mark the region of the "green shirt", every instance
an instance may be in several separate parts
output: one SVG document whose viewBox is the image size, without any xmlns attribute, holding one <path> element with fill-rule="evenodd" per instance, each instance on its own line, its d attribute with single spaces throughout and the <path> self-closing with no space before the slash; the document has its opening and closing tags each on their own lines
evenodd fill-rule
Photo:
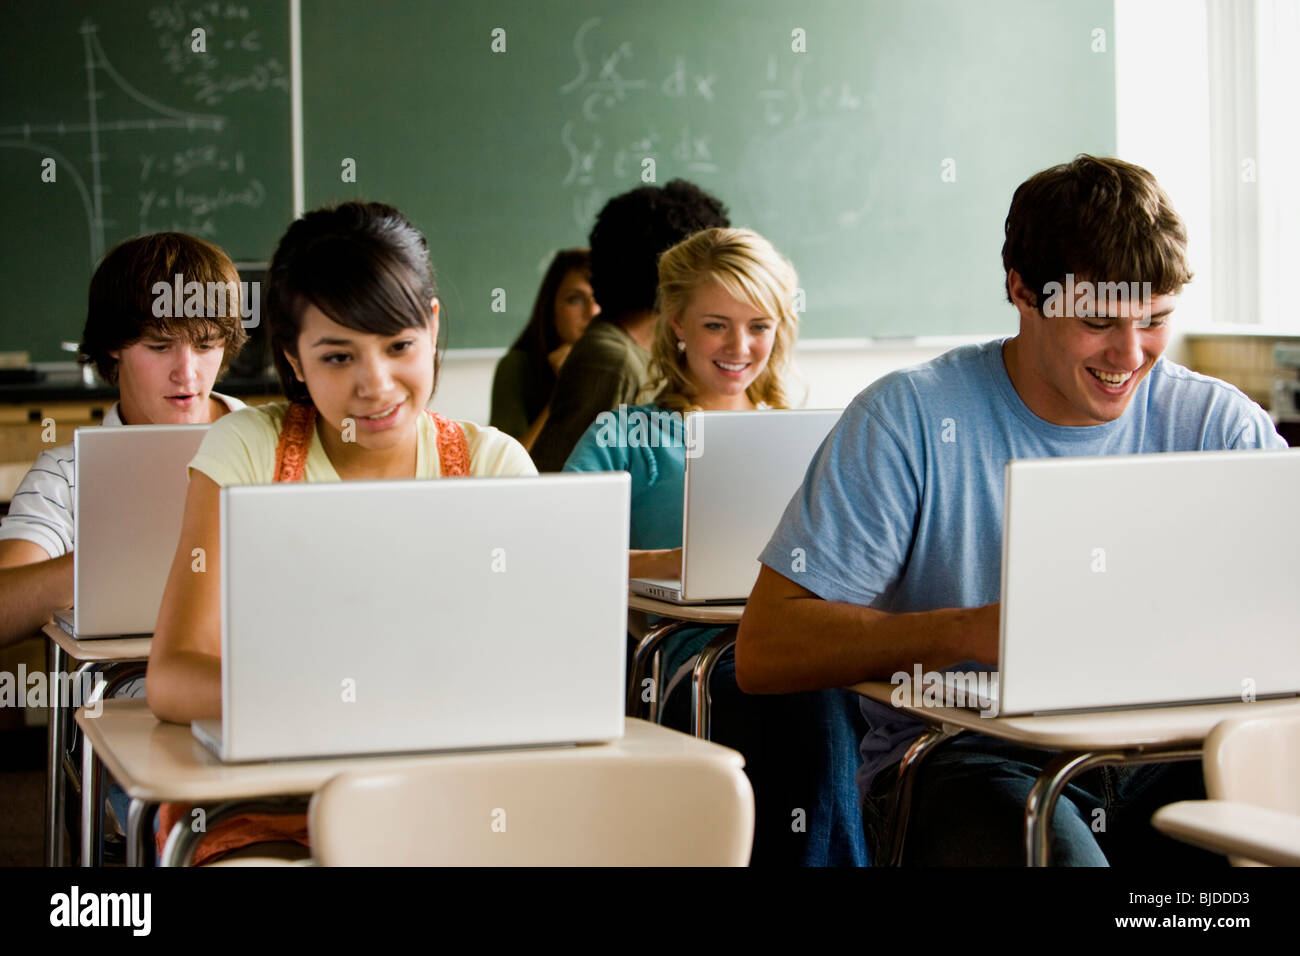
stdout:
<svg viewBox="0 0 1300 956">
<path fill-rule="evenodd" d="M 519 440 L 541 412 L 550 398 L 555 382 L 555 377 L 548 365 L 544 374 L 533 364 L 527 352 L 519 349 L 510 349 L 496 367 L 492 388 L 490 425 Z"/>
<path fill-rule="evenodd" d="M 578 441 L 600 412 L 615 409 L 621 403 L 631 405 L 647 381 L 651 353 L 639 345 L 619 326 L 611 322 L 598 320 L 590 325 L 584 335 L 573 347 L 559 374 L 551 400 L 550 415 L 531 451 L 540 472 L 559 472 Z"/>
</svg>

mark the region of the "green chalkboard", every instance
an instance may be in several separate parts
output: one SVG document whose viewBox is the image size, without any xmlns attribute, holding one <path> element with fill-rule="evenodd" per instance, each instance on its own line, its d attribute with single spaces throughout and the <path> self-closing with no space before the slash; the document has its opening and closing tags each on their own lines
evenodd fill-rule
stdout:
<svg viewBox="0 0 1300 956">
<path fill-rule="evenodd" d="M 449 315 L 451 347 L 505 346 L 525 322 L 543 265 L 553 249 L 583 242 L 596 209 L 610 196 L 640 184 L 653 159 L 656 182 L 686 176 L 727 201 L 735 223 L 761 230 L 796 263 L 805 292 L 804 337 L 824 339 L 983 333 L 1009 329 L 1015 316 L 1002 298 L 1001 230 L 1013 188 L 1031 173 L 1085 151 L 1112 155 L 1116 146 L 1112 0 L 1043 3 L 1039 0 L 832 0 L 659 0 L 651 2 L 505 0 L 317 1 L 303 4 L 304 161 L 308 206 L 355 196 L 389 201 L 403 209 L 427 234 Z M 505 289 L 506 312 L 493 312 L 493 289 Z M 344 181 L 344 160 L 354 160 L 356 183 Z"/>
<path fill-rule="evenodd" d="M 213 0 L 58 0 L 2 4 L 0 11 L 0 197 L 4 227 L 0 234 L 0 275 L 5 291 L 5 308 L 0 314 L 0 349 L 29 351 L 36 361 L 68 360 L 58 342 L 78 339 L 84 322 L 87 284 L 97 262 L 117 241 L 140 233 L 167 230 L 187 231 L 219 244 L 237 259 L 266 259 L 292 215 L 288 2 Z"/>
<path fill-rule="evenodd" d="M 653 178 L 692 178 L 728 202 L 735 222 L 766 233 L 796 263 L 805 293 L 804 338 L 829 339 L 990 332 L 1009 327 L 998 258 L 1002 222 L 1012 189 L 1031 172 L 1084 151 L 1112 153 L 1116 144 L 1112 0 L 1048 4 L 1027 0 L 823 0 L 795 7 L 784 0 L 675 0 L 631 5 L 613 0 L 409 0 L 315 0 L 302 4 L 304 173 L 308 206 L 356 196 L 386 200 L 403 208 L 427 234 L 448 312 L 452 348 L 505 346 L 524 322 L 543 266 L 554 249 L 583 242 L 594 214 L 608 197 Z M 209 237 L 240 259 L 265 259 L 291 216 L 288 3 L 187 0 L 59 0 L 0 6 L 0 273 L 9 296 L 0 320 L 0 349 L 25 349 L 38 360 L 59 359 L 58 344 L 81 330 L 86 281 L 100 255 L 116 241 L 143 231 L 178 229 Z M 56 182 L 42 182 L 44 160 L 55 160 Z M 198 28 L 205 30 L 206 53 L 191 49 Z M 355 162 L 355 182 L 344 181 L 344 160 Z"/>
</svg>

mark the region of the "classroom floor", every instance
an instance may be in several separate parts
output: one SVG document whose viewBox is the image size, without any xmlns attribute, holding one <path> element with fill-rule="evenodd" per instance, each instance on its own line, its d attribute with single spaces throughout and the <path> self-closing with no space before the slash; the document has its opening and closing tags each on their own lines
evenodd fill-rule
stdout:
<svg viewBox="0 0 1300 956">
<path fill-rule="evenodd" d="M 44 826 L 46 735 L 44 727 L 0 730 L 0 817 L 0 867 L 44 865 Z"/>
</svg>

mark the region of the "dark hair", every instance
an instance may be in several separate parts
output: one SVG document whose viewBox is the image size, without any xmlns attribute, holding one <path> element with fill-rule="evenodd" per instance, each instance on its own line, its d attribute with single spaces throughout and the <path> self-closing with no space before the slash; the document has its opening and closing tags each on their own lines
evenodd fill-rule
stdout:
<svg viewBox="0 0 1300 956">
<path fill-rule="evenodd" d="M 226 253 L 206 241 L 182 233 L 166 232 L 128 239 L 111 249 L 96 269 L 89 286 L 87 314 L 78 359 L 82 364 L 93 363 L 105 382 L 118 383 L 118 360 L 108 353 L 131 346 L 147 336 L 185 341 L 193 345 L 224 339 L 224 351 L 220 371 L 225 371 L 248 339 L 242 324 L 238 273 Z M 214 314 L 184 316 L 182 303 L 173 303 L 168 315 L 156 315 L 154 285 L 164 282 L 171 291 L 177 274 L 182 275 L 182 285 L 198 281 L 208 290 L 220 286 L 225 309 L 213 309 Z M 205 296 L 205 304 L 215 305 L 220 299 Z"/>
<path fill-rule="evenodd" d="M 555 321 L 555 301 L 560 285 L 571 272 L 578 271 L 590 278 L 590 251 L 585 248 L 572 248 L 556 252 L 544 276 L 533 305 L 529 321 L 510 348 L 527 353 L 530 362 L 540 375 L 552 375 L 547 356 L 561 344 Z"/>
<path fill-rule="evenodd" d="M 660 254 L 698 231 L 730 225 L 726 205 L 687 180 L 674 179 L 663 187 L 644 186 L 611 198 L 600 211 L 589 235 L 593 293 L 602 310 L 598 319 L 616 320 L 630 313 L 653 310 L 658 280 L 657 261 Z"/>
<path fill-rule="evenodd" d="M 334 322 L 356 331 L 391 336 L 407 328 L 422 328 L 429 324 L 430 299 L 437 293 L 425 238 L 397 209 L 380 203 L 353 201 L 307 213 L 291 225 L 278 244 L 267 273 L 266 309 L 274 361 L 284 394 L 293 402 L 311 403 L 306 384 L 298 380 L 284 354 L 297 356 L 297 343 L 306 306 L 312 304 Z M 436 350 L 434 384 L 435 390 L 442 349 Z"/>
<path fill-rule="evenodd" d="M 1067 273 L 1092 281 L 1149 281 L 1154 294 L 1175 293 L 1193 277 L 1186 260 L 1187 229 L 1150 171 L 1120 160 L 1081 154 L 1070 162 L 1037 173 L 1016 189 L 1005 224 L 1005 240 L 1002 253 L 1009 302 L 1009 271 L 1015 269 L 1040 306 L 1048 282 L 1064 282 Z"/>
</svg>

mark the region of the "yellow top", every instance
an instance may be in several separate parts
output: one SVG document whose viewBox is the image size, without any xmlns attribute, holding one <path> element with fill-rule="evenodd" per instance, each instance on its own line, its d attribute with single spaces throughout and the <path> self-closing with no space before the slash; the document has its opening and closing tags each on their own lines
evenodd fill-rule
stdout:
<svg viewBox="0 0 1300 956">
<path fill-rule="evenodd" d="M 202 472 L 220 486 L 272 483 L 276 448 L 288 403 L 274 403 L 244 409 L 226 415 L 213 423 L 188 467 Z M 494 428 L 459 421 L 465 432 L 469 449 L 471 475 L 479 477 L 536 475 L 537 471 L 529 455 L 515 439 Z M 442 474 L 437 448 L 437 428 L 430 416 L 422 414 L 417 419 L 418 437 L 416 478 L 437 478 Z M 303 481 L 309 482 L 337 481 L 341 480 L 320 442 L 319 435 L 313 430 Z"/>
</svg>

